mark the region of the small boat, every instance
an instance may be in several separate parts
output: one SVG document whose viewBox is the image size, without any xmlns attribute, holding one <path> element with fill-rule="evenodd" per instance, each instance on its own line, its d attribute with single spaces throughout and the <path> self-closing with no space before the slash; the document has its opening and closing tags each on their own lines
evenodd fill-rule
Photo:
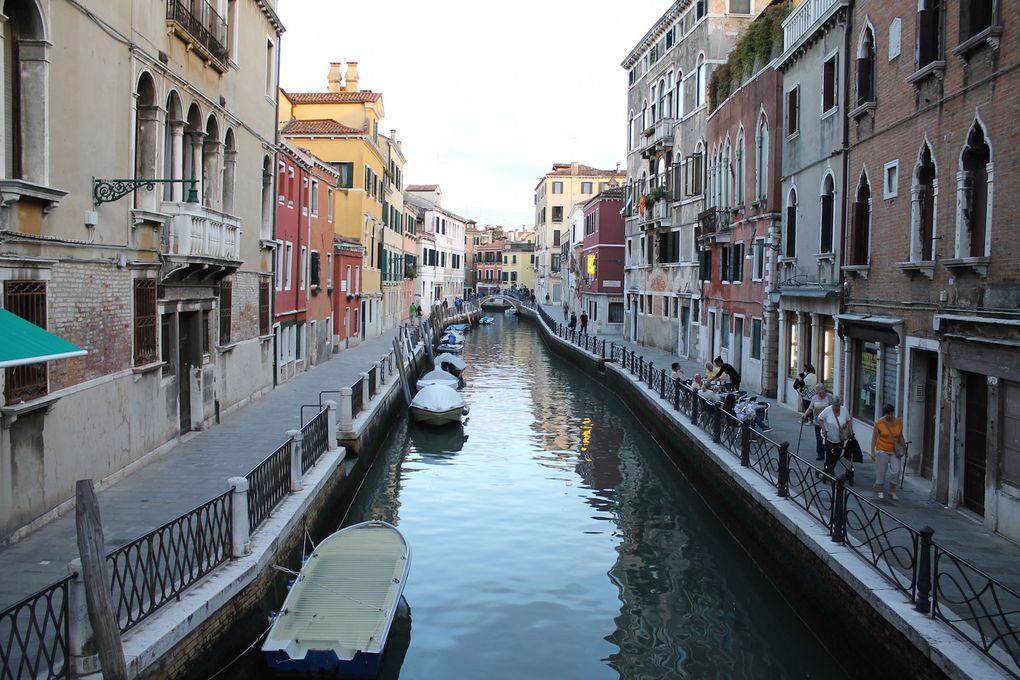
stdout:
<svg viewBox="0 0 1020 680">
<path fill-rule="evenodd" d="M 508 316 L 516 315 L 517 313 L 516 309 L 515 308 L 511 306 L 504 310 L 504 314 Z"/>
<path fill-rule="evenodd" d="M 372 677 L 378 674 L 387 638 L 399 604 L 410 567 L 411 553 L 406 540 L 397 528 L 385 522 L 374 520 L 346 527 L 322 541 L 306 561 L 294 583 L 262 646 L 262 651 L 268 665 L 275 671 L 298 674 L 334 674 L 347 676 Z"/>
<path fill-rule="evenodd" d="M 438 348 L 440 352 L 448 352 L 458 354 L 463 351 L 464 343 L 463 333 L 459 336 L 455 333 L 450 333 L 442 336 Z"/>
<path fill-rule="evenodd" d="M 436 368 L 440 369 L 450 374 L 459 378 L 467 367 L 466 362 L 461 358 L 453 354 L 445 353 L 436 356 L 435 361 Z"/>
<path fill-rule="evenodd" d="M 444 385 L 452 388 L 457 389 L 460 383 L 460 378 L 444 370 L 438 368 L 425 374 L 418 379 L 417 384 L 418 391 L 430 385 Z"/>
<path fill-rule="evenodd" d="M 495 318 L 491 316 L 484 316 L 480 318 L 479 323 L 483 325 L 490 325 L 495 322 Z"/>
<path fill-rule="evenodd" d="M 448 326 L 446 330 L 447 332 L 451 331 L 463 333 L 471 330 L 471 324 L 467 323 L 456 323 Z"/>
<path fill-rule="evenodd" d="M 459 422 L 462 415 L 466 415 L 469 410 L 460 394 L 454 388 L 443 385 L 430 385 L 420 390 L 413 399 L 410 406 L 410 414 L 413 421 L 435 425 L 443 425 L 449 423 Z"/>
</svg>

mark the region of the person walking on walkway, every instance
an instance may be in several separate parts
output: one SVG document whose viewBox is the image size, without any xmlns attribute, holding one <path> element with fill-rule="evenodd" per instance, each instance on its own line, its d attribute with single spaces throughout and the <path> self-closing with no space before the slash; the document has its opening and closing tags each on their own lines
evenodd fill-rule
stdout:
<svg viewBox="0 0 1020 680">
<path fill-rule="evenodd" d="M 568 325 L 569 330 L 573 332 L 577 326 L 577 318 L 576 314 L 572 313 L 571 312 L 569 320 Z"/>
<path fill-rule="evenodd" d="M 583 311 L 579 318 L 580 321 L 581 333 L 587 334 L 587 328 L 589 319 L 587 313 Z"/>
<path fill-rule="evenodd" d="M 564 320 L 567 320 L 568 316 L 569 309 L 568 305 L 565 301 L 563 304 L 563 310 Z"/>
<path fill-rule="evenodd" d="M 803 371 L 794 382 L 793 386 L 801 393 L 801 405 L 799 410 L 803 411 L 808 408 L 815 393 L 815 387 L 818 382 L 816 373 L 814 367 L 810 362 L 806 362 Z"/>
<path fill-rule="evenodd" d="M 816 460 L 820 461 L 824 459 L 824 442 L 818 422 L 818 418 L 822 411 L 829 407 L 832 403 L 832 396 L 827 393 L 824 383 L 817 383 L 815 387 L 815 392 L 814 397 L 809 403 L 808 407 L 803 410 L 800 414 L 802 420 L 808 420 L 814 423 L 814 427 L 816 443 Z"/>
<path fill-rule="evenodd" d="M 816 420 L 825 444 L 825 453 L 823 471 L 830 475 L 834 474 L 835 466 L 842 454 L 845 442 L 849 439 L 852 431 L 848 412 L 842 408 L 842 402 L 839 396 L 833 395 L 831 405 L 822 410 Z"/>
<path fill-rule="evenodd" d="M 890 404 L 886 404 L 883 408 L 883 416 L 876 421 L 871 444 L 871 460 L 876 462 L 875 483 L 878 499 L 885 499 L 886 480 L 888 476 L 888 497 L 892 500 L 899 500 L 896 494 L 897 480 L 902 468 L 904 455 L 906 446 L 902 434 L 902 421 L 894 415 L 894 407 Z"/>
</svg>

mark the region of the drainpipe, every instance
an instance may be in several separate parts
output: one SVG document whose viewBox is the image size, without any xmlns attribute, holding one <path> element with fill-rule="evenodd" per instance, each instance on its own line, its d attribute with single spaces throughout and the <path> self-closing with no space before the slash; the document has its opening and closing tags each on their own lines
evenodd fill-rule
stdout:
<svg viewBox="0 0 1020 680">
<path fill-rule="evenodd" d="M 843 267 L 846 261 L 846 254 L 850 243 L 848 218 L 849 198 L 848 200 L 849 185 L 850 122 L 846 112 L 850 99 L 850 88 L 849 83 L 850 73 L 852 21 L 855 1 L 851 0 L 848 5 L 844 33 L 843 93 L 842 138 L 842 189 L 841 206 L 843 229 L 843 236 L 838 259 L 839 273 L 839 291 L 838 304 L 841 312 L 843 304 L 843 293 L 846 289 L 847 283 Z M 840 386 L 833 385 L 835 394 L 843 393 L 843 378 L 848 366 L 848 352 L 842 351 L 841 356 Z"/>
</svg>

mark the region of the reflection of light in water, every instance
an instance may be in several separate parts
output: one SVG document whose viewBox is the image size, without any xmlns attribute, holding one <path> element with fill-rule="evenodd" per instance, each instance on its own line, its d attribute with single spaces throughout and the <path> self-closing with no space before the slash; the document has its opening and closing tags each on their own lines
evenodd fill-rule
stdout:
<svg viewBox="0 0 1020 680">
<path fill-rule="evenodd" d="M 594 425 L 590 417 L 586 417 L 582 420 L 581 435 L 581 443 L 580 452 L 587 452 L 590 444 L 591 444 L 592 432 Z M 586 455 L 585 458 L 586 462 L 591 462 L 591 458 Z"/>
</svg>

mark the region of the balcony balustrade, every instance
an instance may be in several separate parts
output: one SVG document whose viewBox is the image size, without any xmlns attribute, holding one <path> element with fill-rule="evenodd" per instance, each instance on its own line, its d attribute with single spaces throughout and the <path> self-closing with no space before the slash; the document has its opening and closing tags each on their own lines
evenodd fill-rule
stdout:
<svg viewBox="0 0 1020 680">
<path fill-rule="evenodd" d="M 162 241 L 163 252 L 171 271 L 180 272 L 185 276 L 199 270 L 211 273 L 236 269 L 241 263 L 241 224 L 239 218 L 212 210 L 197 204 L 187 203 L 164 203 L 160 211 L 170 217 L 165 221 Z"/>
<path fill-rule="evenodd" d="M 674 125 L 674 118 L 662 118 L 653 125 L 652 131 L 646 138 L 642 154 L 647 157 L 659 151 L 670 149 L 673 147 Z"/>
<path fill-rule="evenodd" d="M 227 37 L 227 23 L 207 0 L 167 0 L 167 22 L 180 37 L 220 64 L 225 64 L 227 55 L 226 41 Z"/>
<path fill-rule="evenodd" d="M 729 228 L 731 214 L 729 209 L 712 207 L 698 214 L 698 222 L 695 228 L 695 235 L 696 239 L 710 238 L 721 232 L 725 231 Z"/>
<path fill-rule="evenodd" d="M 783 46 L 784 54 L 788 53 L 810 35 L 840 8 L 848 6 L 848 0 L 804 0 L 783 22 L 784 41 Z"/>
</svg>

